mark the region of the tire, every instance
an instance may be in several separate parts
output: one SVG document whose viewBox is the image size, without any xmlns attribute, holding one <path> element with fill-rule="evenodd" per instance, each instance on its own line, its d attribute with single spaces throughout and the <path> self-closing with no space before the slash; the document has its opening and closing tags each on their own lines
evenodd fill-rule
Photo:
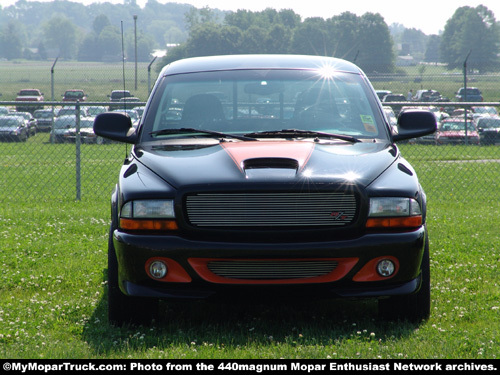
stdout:
<svg viewBox="0 0 500 375">
<path fill-rule="evenodd" d="M 157 318 L 158 312 L 158 299 L 152 298 L 131 297 L 123 294 L 119 287 L 118 278 L 118 265 L 113 240 L 113 229 L 111 227 L 108 242 L 108 320 L 111 325 L 120 326 L 128 324 L 133 325 L 147 325 Z"/>
<path fill-rule="evenodd" d="M 378 301 L 379 316 L 383 319 L 392 320 L 406 320 L 415 323 L 428 319 L 430 315 L 431 296 L 430 295 L 430 266 L 429 243 L 427 234 L 426 233 L 425 247 L 421 267 L 421 282 L 420 289 L 415 293 L 410 295 L 389 297 L 388 299 L 382 299 Z"/>
</svg>

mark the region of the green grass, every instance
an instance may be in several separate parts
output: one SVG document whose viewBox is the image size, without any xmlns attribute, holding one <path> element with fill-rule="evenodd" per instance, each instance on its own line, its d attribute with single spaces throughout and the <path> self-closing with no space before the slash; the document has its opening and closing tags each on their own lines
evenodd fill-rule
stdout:
<svg viewBox="0 0 500 375">
<path fill-rule="evenodd" d="M 123 78 L 125 74 L 125 88 L 129 90 L 143 102 L 148 98 L 148 63 L 138 63 L 137 74 L 137 89 L 135 89 L 135 64 L 130 62 L 125 63 L 125 70 L 122 63 L 100 63 L 63 61 L 56 62 L 52 76 L 51 71 L 54 61 L 28 61 L 0 62 L 1 101 L 13 101 L 21 88 L 39 88 L 43 93 L 46 101 L 50 101 L 52 96 L 52 78 L 54 83 L 54 101 L 61 101 L 65 91 L 69 89 L 83 89 L 87 96 L 87 101 L 95 102 L 100 101 L 109 101 L 108 95 L 115 89 L 123 89 Z M 152 86 L 158 74 L 153 67 L 150 72 L 150 81 Z"/>
<path fill-rule="evenodd" d="M 152 65 L 148 74 L 148 63 L 138 63 L 137 74 L 137 90 L 135 86 L 135 63 L 127 61 L 124 66 L 121 62 L 109 63 L 82 62 L 59 60 L 54 67 L 54 74 L 50 75 L 54 61 L 21 61 L 0 61 L 1 101 L 10 101 L 14 100 L 18 91 L 23 88 L 39 88 L 45 95 L 45 100 L 51 100 L 52 90 L 52 78 L 54 83 L 54 100 L 60 101 L 65 90 L 70 89 L 82 89 L 87 93 L 88 101 L 107 101 L 111 90 L 123 88 L 123 78 L 125 74 L 125 86 L 136 96 L 145 101 L 148 96 L 148 81 L 153 84 L 158 74 L 156 69 L 159 60 Z M 433 65 L 426 65 L 422 73 L 420 66 L 410 67 L 399 67 L 396 73 L 390 76 L 376 77 L 370 77 L 375 88 L 388 90 L 406 95 L 411 88 L 414 93 L 420 89 L 432 89 L 436 90 L 453 101 L 459 88 L 463 86 L 464 78 L 462 72 L 457 70 L 449 71 L 443 66 Z M 485 101 L 500 102 L 500 72 L 494 72 L 487 74 L 468 74 L 468 87 L 476 86 L 481 90 Z"/>
<path fill-rule="evenodd" d="M 498 219 L 500 215 L 500 178 L 497 147 L 448 147 L 402 145 L 403 152 L 415 167 L 428 196 L 428 225 L 430 236 L 432 291 L 432 313 L 429 320 L 419 324 L 379 322 L 376 318 L 376 305 L 370 301 L 320 301 L 312 303 L 260 304 L 171 303 L 162 305 L 161 320 L 150 327 L 112 327 L 107 324 L 106 275 L 106 249 L 109 213 L 109 196 L 125 153 L 124 145 L 82 145 L 82 201 L 74 201 L 74 146 L 48 144 L 46 134 L 40 134 L 23 144 L 1 143 L 0 174 L 0 312 L 0 358 L 162 358 L 177 359 L 272 358 L 312 359 L 371 358 L 397 359 L 436 358 L 492 359 L 500 357 L 500 242 Z"/>
</svg>

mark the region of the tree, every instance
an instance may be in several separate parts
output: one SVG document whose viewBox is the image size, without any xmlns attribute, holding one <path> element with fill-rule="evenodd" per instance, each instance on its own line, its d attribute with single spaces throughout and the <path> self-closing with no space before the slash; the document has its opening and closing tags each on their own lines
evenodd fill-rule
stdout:
<svg viewBox="0 0 500 375">
<path fill-rule="evenodd" d="M 428 37 L 420 30 L 413 28 L 405 28 L 401 36 L 401 43 L 403 46 L 403 51 L 402 55 L 410 55 L 414 56 L 421 57 L 425 54 L 427 42 Z"/>
<path fill-rule="evenodd" d="M 121 34 L 117 27 L 113 26 L 106 26 L 99 35 L 97 39 L 97 44 L 99 55 L 101 56 L 100 61 L 119 61 L 122 55 L 122 51 Z"/>
<path fill-rule="evenodd" d="M 138 61 L 145 62 L 150 61 L 154 43 L 152 38 L 140 31 L 137 34 L 137 57 Z M 128 33 L 126 39 L 126 45 L 127 57 L 128 61 L 134 61 L 135 57 L 135 38 L 133 33 Z"/>
<path fill-rule="evenodd" d="M 0 57 L 10 60 L 22 57 L 22 51 L 23 47 L 21 37 L 22 33 L 20 25 L 12 21 L 10 21 L 0 32 Z"/>
<path fill-rule="evenodd" d="M 442 35 L 440 52 L 442 60 L 447 63 L 448 69 L 461 68 L 465 59 L 469 52 L 471 52 L 470 57 L 467 62 L 467 66 L 472 70 L 485 71 L 491 71 L 498 63 L 498 58 L 499 46 L 497 42 L 498 34 L 498 26 L 492 12 L 485 7 L 481 5 L 474 8 L 466 6 L 457 9 L 452 17 L 447 22 Z"/>
<path fill-rule="evenodd" d="M 380 14 L 366 13 L 360 18 L 358 40 L 359 38 L 359 54 L 356 63 L 366 72 L 391 73 L 394 68 L 394 61 L 393 44 L 388 27 L 383 18 Z"/>
<path fill-rule="evenodd" d="M 74 57 L 76 52 L 76 28 L 70 20 L 62 16 L 55 16 L 43 25 L 43 31 L 48 48 L 52 49 L 56 49 L 60 57 L 70 59 Z"/>
<path fill-rule="evenodd" d="M 210 23 L 214 24 L 218 23 L 217 16 L 213 9 L 212 9 L 207 6 L 199 9 L 192 7 L 185 15 L 185 22 L 188 30 L 191 31 L 197 27 L 204 24 Z"/>
<path fill-rule="evenodd" d="M 427 62 L 434 62 L 436 63 L 440 61 L 439 48 L 441 41 L 441 36 L 436 35 L 433 35 L 429 36 L 426 48 L 424 60 Z"/>
<path fill-rule="evenodd" d="M 243 31 L 242 38 L 242 53 L 255 54 L 262 53 L 262 42 L 266 39 L 267 35 L 267 31 L 263 28 L 259 26 L 254 25 Z"/>
<path fill-rule="evenodd" d="M 205 23 L 195 28 L 191 33 L 191 35 L 187 42 L 187 47 L 188 57 L 197 56 L 206 56 L 224 54 L 233 54 L 238 53 L 242 39 L 242 33 L 239 28 L 232 26 L 224 26 L 222 27 L 213 23 Z"/>
<path fill-rule="evenodd" d="M 94 32 L 86 34 L 79 47 L 78 54 L 78 61 L 100 61 L 101 56 L 97 47 L 97 36 Z"/>
<path fill-rule="evenodd" d="M 111 26 L 109 19 L 106 15 L 102 14 L 96 17 L 93 22 L 92 25 L 93 32 L 97 35 L 99 35 L 103 30 L 105 28 L 108 26 Z"/>
<path fill-rule="evenodd" d="M 285 54 L 289 52 L 291 41 L 292 36 L 290 30 L 282 24 L 275 24 L 271 28 L 267 34 L 264 39 L 264 45 L 263 45 L 265 53 L 280 53 Z"/>
<path fill-rule="evenodd" d="M 332 48 L 332 56 L 353 61 L 356 59 L 360 46 L 359 32 L 358 27 L 359 21 L 359 17 L 353 13 L 349 12 L 345 12 L 340 15 L 334 17 L 328 21 L 331 32 L 335 39 Z"/>
<path fill-rule="evenodd" d="M 295 29 L 292 42 L 291 48 L 294 53 L 316 55 L 330 55 L 327 41 L 331 38 L 327 33 L 326 21 L 323 18 L 317 17 L 312 18 L 308 18 L 300 25 Z"/>
</svg>

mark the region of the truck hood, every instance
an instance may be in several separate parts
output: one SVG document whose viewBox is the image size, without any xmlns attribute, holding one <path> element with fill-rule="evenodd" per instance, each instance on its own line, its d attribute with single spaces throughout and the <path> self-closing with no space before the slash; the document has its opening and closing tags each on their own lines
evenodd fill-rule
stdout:
<svg viewBox="0 0 500 375">
<path fill-rule="evenodd" d="M 311 141 L 255 141 L 251 142 L 227 142 L 203 144 L 160 144 L 137 147 L 133 151 L 138 161 L 163 179 L 175 188 L 208 184 L 212 185 L 266 183 L 344 183 L 367 186 L 390 166 L 399 156 L 398 148 L 390 143 L 362 142 L 353 144 L 341 142 L 325 143 L 318 143 Z"/>
<path fill-rule="evenodd" d="M 21 129 L 17 126 L 8 126 L 6 127 L 0 127 L 0 133 L 10 133 Z"/>
<path fill-rule="evenodd" d="M 16 101 L 43 101 L 43 97 L 33 96 L 23 96 L 22 97 L 18 97 L 17 96 Z"/>
</svg>

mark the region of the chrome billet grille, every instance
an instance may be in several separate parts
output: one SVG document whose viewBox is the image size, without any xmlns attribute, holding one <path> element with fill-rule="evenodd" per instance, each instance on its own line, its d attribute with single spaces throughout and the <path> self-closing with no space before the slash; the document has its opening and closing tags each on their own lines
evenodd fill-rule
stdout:
<svg viewBox="0 0 500 375">
<path fill-rule="evenodd" d="M 191 225 L 199 227 L 292 227 L 345 226 L 350 224 L 355 220 L 357 209 L 357 201 L 355 195 L 351 193 L 232 193 L 228 194 L 206 193 L 186 196 L 186 207 L 188 219 Z"/>
<path fill-rule="evenodd" d="M 212 261 L 207 264 L 209 270 L 218 276 L 227 278 L 238 279 L 257 280 L 290 279 L 300 279 L 324 276 L 334 271 L 338 263 L 332 260 L 298 260 L 294 261 L 272 260 L 254 260 L 246 261 Z"/>
</svg>

